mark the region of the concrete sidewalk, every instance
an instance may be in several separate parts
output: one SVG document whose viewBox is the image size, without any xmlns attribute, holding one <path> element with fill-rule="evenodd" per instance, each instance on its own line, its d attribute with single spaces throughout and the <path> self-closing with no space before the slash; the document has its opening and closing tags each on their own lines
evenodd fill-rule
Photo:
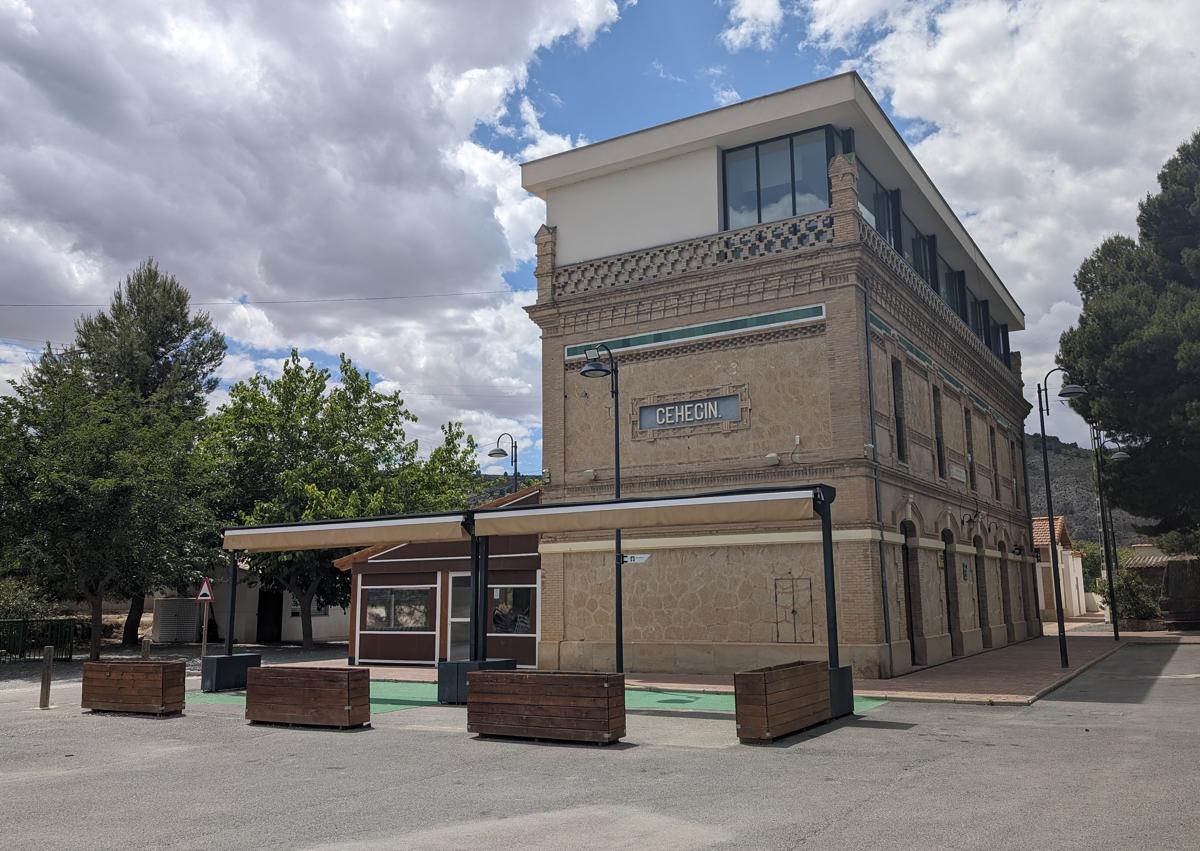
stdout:
<svg viewBox="0 0 1200 851">
<path fill-rule="evenodd" d="M 1068 641 L 1070 665 L 1066 670 L 1060 666 L 1057 635 L 1050 635 L 924 669 L 890 680 L 856 680 L 855 691 L 859 696 L 895 700 L 1004 705 L 1028 705 L 1120 648 L 1139 640 L 1132 637 L 1117 644 L 1110 636 L 1081 634 L 1069 628 Z M 720 693 L 733 692 L 733 681 L 730 675 L 700 675 L 653 673 L 631 673 L 626 676 L 627 687 L 643 689 Z M 371 666 L 371 678 L 378 681 L 434 682 L 438 676 L 435 667 Z M 346 661 L 314 661 L 295 663 L 310 666 L 342 666 Z M 1173 639 L 1155 636 L 1149 640 L 1169 641 Z"/>
</svg>

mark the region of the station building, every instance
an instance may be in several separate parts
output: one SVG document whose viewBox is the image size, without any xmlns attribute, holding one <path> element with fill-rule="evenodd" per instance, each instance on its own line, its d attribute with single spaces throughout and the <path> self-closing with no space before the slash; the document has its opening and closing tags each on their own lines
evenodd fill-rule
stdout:
<svg viewBox="0 0 1200 851">
<path fill-rule="evenodd" d="M 842 652 L 860 675 L 886 677 L 1040 634 L 1024 467 L 1023 422 L 1028 410 L 1010 334 L 1023 328 L 1023 313 L 857 74 L 849 73 L 525 163 L 522 185 L 546 202 L 546 223 L 537 234 L 537 301 L 529 310 L 543 338 L 543 503 L 610 498 L 615 484 L 610 385 L 580 375 L 588 348 L 604 342 L 619 363 L 622 496 L 662 496 L 728 489 L 829 483 L 839 491 L 833 509 Z M 820 530 L 747 524 L 715 534 L 699 527 L 625 538 L 624 551 L 650 557 L 623 569 L 626 670 L 721 673 L 801 658 L 826 659 Z M 540 539 L 540 668 L 611 670 L 613 663 L 613 541 L 606 535 L 556 535 Z"/>
</svg>

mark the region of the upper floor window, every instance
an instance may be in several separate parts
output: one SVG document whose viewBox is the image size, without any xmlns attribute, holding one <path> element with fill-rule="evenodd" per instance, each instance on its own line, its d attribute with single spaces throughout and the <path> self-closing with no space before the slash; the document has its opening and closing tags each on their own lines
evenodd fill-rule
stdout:
<svg viewBox="0 0 1200 851">
<path fill-rule="evenodd" d="M 889 239 L 893 229 L 892 220 L 892 195 L 859 160 L 858 197 L 859 210 L 864 219 L 877 231 Z"/>
<path fill-rule="evenodd" d="M 902 362 L 897 358 L 891 358 L 893 409 L 895 425 L 895 447 L 897 460 L 904 463 L 908 462 L 908 448 L 904 394 L 903 369 Z"/>
<path fill-rule="evenodd" d="M 827 135 L 824 128 L 737 148 L 724 152 L 724 219 L 726 229 L 733 229 L 828 209 L 830 202 L 829 196 Z"/>
</svg>

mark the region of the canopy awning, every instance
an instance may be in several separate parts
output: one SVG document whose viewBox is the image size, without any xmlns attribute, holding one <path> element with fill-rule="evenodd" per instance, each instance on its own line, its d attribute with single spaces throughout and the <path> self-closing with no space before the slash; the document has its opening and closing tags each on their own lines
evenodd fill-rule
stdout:
<svg viewBox="0 0 1200 851">
<path fill-rule="evenodd" d="M 550 504 L 522 509 L 505 509 L 481 510 L 474 513 L 475 535 L 480 536 L 623 530 L 654 527 L 726 525 L 747 522 L 786 522 L 813 519 L 813 490 L 793 490 L 719 494 L 685 497 L 672 497 L 561 505 Z"/>
<path fill-rule="evenodd" d="M 229 528 L 224 531 L 223 549 L 253 552 L 270 552 L 358 547 L 374 545 L 437 541 L 466 541 L 471 538 L 464 526 L 466 517 L 463 513 L 371 518 L 340 521 L 324 521 Z"/>
<path fill-rule="evenodd" d="M 223 549 L 256 552 L 325 549 L 443 541 L 470 541 L 472 523 L 476 537 L 571 532 L 592 532 L 663 527 L 714 526 L 754 522 L 795 522 L 813 519 L 815 487 L 725 492 L 679 497 L 663 497 L 566 504 L 545 504 L 523 508 L 498 507 L 457 513 L 383 517 L 239 527 L 224 530 Z"/>
</svg>

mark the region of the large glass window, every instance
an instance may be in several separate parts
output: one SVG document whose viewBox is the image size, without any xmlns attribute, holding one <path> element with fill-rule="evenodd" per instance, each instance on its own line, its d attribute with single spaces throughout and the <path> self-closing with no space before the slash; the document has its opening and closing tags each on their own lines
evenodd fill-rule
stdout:
<svg viewBox="0 0 1200 851">
<path fill-rule="evenodd" d="M 819 129 L 724 152 L 725 227 L 734 229 L 762 222 L 776 221 L 798 215 L 829 208 L 828 165 L 825 129 Z"/>
<path fill-rule="evenodd" d="M 751 147 L 725 153 L 725 195 L 727 228 L 734 229 L 758 223 L 758 203 L 755 147 Z"/>
<path fill-rule="evenodd" d="M 795 189 L 795 215 L 802 215 L 826 209 L 830 206 L 827 155 L 824 132 L 811 132 L 792 137 L 792 152 Z"/>
<path fill-rule="evenodd" d="M 433 588 L 368 588 L 366 594 L 364 629 L 370 631 L 433 632 L 434 592 Z"/>
<path fill-rule="evenodd" d="M 785 138 L 758 145 L 761 221 L 768 222 L 791 217 L 793 213 L 792 167 L 789 138 Z"/>
<path fill-rule="evenodd" d="M 534 634 L 533 600 L 535 590 L 530 587 L 492 587 L 490 597 L 490 621 L 489 632 L 497 634 L 511 634 L 530 635 Z"/>
<path fill-rule="evenodd" d="M 901 234 L 902 252 L 905 259 L 921 277 L 928 282 L 933 281 L 929 262 L 928 239 L 915 225 L 908 216 L 902 213 L 901 218 Z"/>
<path fill-rule="evenodd" d="M 858 200 L 859 210 L 865 220 L 892 244 L 891 204 L 888 191 L 881 185 L 863 163 L 859 160 Z"/>
</svg>

